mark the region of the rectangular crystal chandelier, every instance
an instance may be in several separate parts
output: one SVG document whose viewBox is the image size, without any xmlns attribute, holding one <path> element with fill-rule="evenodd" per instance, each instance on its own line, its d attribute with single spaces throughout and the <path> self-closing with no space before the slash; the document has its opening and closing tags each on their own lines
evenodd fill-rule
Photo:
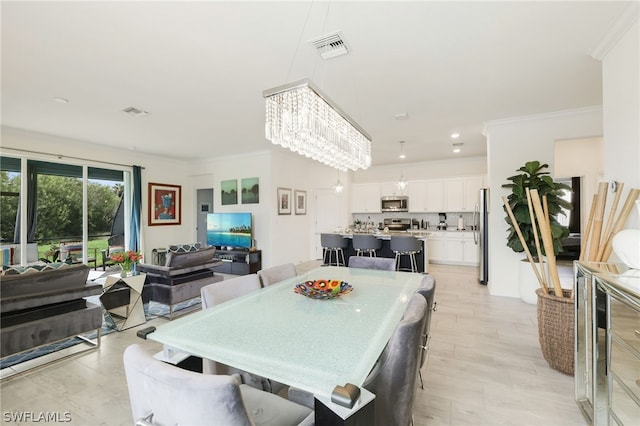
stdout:
<svg viewBox="0 0 640 426">
<path fill-rule="evenodd" d="M 271 142 L 335 168 L 343 171 L 349 170 L 367 169 L 371 164 L 371 137 L 333 102 L 307 79 L 299 81 L 267 90 L 263 92 L 266 102 L 265 135 Z"/>
</svg>

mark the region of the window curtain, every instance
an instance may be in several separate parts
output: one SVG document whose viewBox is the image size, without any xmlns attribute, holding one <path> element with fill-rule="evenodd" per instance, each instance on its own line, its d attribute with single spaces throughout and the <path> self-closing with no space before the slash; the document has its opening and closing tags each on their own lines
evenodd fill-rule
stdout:
<svg viewBox="0 0 640 426">
<path fill-rule="evenodd" d="M 33 243 L 35 238 L 37 219 L 37 166 L 32 162 L 28 162 L 27 167 L 27 234 L 26 243 Z M 20 233 L 21 223 L 20 219 L 21 215 L 21 207 L 22 203 L 19 202 L 16 217 L 16 222 L 14 234 L 14 243 L 19 244 L 21 243 L 21 237 Z"/>
<path fill-rule="evenodd" d="M 142 197 L 141 190 L 142 186 L 141 181 L 141 166 L 133 166 L 132 177 L 132 204 L 131 219 L 129 237 L 129 248 L 136 251 L 140 251 L 140 239 L 141 201 Z"/>
</svg>

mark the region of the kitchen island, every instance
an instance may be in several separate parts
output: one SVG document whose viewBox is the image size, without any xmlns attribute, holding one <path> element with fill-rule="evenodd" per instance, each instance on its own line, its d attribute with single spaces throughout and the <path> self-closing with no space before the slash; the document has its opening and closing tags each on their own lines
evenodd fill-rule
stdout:
<svg viewBox="0 0 640 426">
<path fill-rule="evenodd" d="M 415 236 L 421 243 L 421 251 L 416 256 L 416 261 L 419 273 L 428 273 L 428 265 L 429 261 L 428 252 L 428 243 L 427 239 L 429 232 L 425 231 L 405 231 L 403 232 L 391 232 L 387 233 L 381 232 L 373 234 L 376 238 L 382 240 L 382 247 L 377 252 L 378 257 L 395 258 L 395 253 L 391 251 L 390 244 L 391 236 Z M 356 252 L 352 245 L 353 233 L 337 233 L 348 240 L 347 246 L 344 250 L 345 259 L 348 263 L 349 256 L 355 256 Z M 402 256 L 400 260 L 400 266 L 402 270 L 410 269 L 410 265 L 408 256 Z"/>
</svg>

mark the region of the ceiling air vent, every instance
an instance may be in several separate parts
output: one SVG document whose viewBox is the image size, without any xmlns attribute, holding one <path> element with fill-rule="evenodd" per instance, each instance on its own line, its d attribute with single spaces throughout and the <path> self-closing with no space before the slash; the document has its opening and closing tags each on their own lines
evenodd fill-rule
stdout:
<svg viewBox="0 0 640 426">
<path fill-rule="evenodd" d="M 324 35 L 310 41 L 318 51 L 323 59 L 327 59 L 346 54 L 349 52 L 346 44 L 339 32 Z"/>
<path fill-rule="evenodd" d="M 150 113 L 146 111 L 138 108 L 132 107 L 128 107 L 122 110 L 122 111 L 128 114 L 135 116 L 144 116 L 149 114 Z"/>
</svg>

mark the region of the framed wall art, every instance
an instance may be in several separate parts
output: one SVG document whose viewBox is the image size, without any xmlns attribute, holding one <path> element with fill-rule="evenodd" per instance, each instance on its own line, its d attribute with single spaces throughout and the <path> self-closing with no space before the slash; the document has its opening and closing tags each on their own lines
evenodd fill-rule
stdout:
<svg viewBox="0 0 640 426">
<path fill-rule="evenodd" d="M 181 225 L 181 186 L 168 184 L 156 183 L 148 183 L 149 204 L 148 213 L 149 218 L 148 223 L 149 226 L 162 225 Z"/>
<path fill-rule="evenodd" d="M 259 178 L 243 178 L 241 181 L 241 200 L 242 204 L 255 204 L 259 203 Z"/>
<path fill-rule="evenodd" d="M 291 206 L 292 190 L 288 188 L 277 188 L 277 192 L 278 214 L 281 215 L 290 215 L 292 210 Z"/>
<path fill-rule="evenodd" d="M 305 215 L 306 213 L 306 191 L 299 190 L 295 190 L 294 192 L 295 212 L 296 215 Z"/>
<path fill-rule="evenodd" d="M 232 205 L 238 203 L 237 192 L 237 180 L 235 179 L 233 180 L 229 180 L 221 181 L 221 187 L 220 191 L 221 195 L 221 205 Z"/>
</svg>

